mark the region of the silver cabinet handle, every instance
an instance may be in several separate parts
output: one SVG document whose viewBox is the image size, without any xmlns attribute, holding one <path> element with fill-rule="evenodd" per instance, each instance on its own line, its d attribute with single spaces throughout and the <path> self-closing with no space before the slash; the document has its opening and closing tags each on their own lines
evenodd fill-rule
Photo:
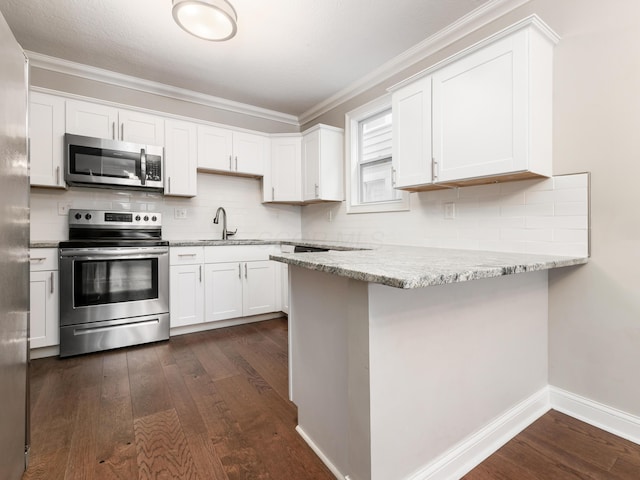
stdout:
<svg viewBox="0 0 640 480">
<path fill-rule="evenodd" d="M 438 163 L 435 158 L 436 157 L 432 157 L 432 180 L 435 181 L 438 179 Z"/>
<path fill-rule="evenodd" d="M 245 279 L 249 278 L 248 277 L 248 272 L 247 263 L 244 264 L 245 274 Z"/>
<path fill-rule="evenodd" d="M 112 139 L 116 140 L 115 127 L 115 122 L 112 122 Z"/>
<path fill-rule="evenodd" d="M 233 170 L 232 155 L 229 155 L 229 170 L 231 171 Z"/>
<path fill-rule="evenodd" d="M 30 261 L 35 262 L 41 262 L 47 259 L 45 258 L 47 257 L 34 257 L 30 258 Z"/>
<path fill-rule="evenodd" d="M 57 166 L 56 169 L 56 184 L 59 185 L 60 183 L 60 166 Z"/>
<path fill-rule="evenodd" d="M 272 201 L 274 201 L 275 197 L 275 189 L 276 188 L 272 187 Z"/>
<path fill-rule="evenodd" d="M 124 123 L 125 122 L 121 123 L 121 140 L 124 140 Z"/>
<path fill-rule="evenodd" d="M 396 169 L 392 167 L 392 175 L 391 179 L 392 183 L 392 186 L 395 187 L 396 183 Z"/>
<path fill-rule="evenodd" d="M 239 275 L 239 279 L 243 278 L 242 277 L 241 269 L 241 265 L 239 262 L 238 267 Z"/>
<path fill-rule="evenodd" d="M 50 293 L 53 294 L 54 294 L 54 274 L 53 270 L 50 274 Z"/>
<path fill-rule="evenodd" d="M 172 192 L 171 191 L 171 177 L 169 177 L 167 178 L 168 182 L 168 193 Z"/>
<path fill-rule="evenodd" d="M 199 282 L 202 283 L 202 265 L 200 265 L 199 268 Z"/>
<path fill-rule="evenodd" d="M 237 172 L 238 168 L 238 158 L 236 154 L 235 159 L 235 169 Z"/>
<path fill-rule="evenodd" d="M 182 254 L 178 254 L 178 257 L 194 257 L 198 254 L 194 253 L 184 253 Z"/>
<path fill-rule="evenodd" d="M 318 198 L 319 196 L 319 185 L 317 184 L 314 185 L 315 198 Z"/>
</svg>

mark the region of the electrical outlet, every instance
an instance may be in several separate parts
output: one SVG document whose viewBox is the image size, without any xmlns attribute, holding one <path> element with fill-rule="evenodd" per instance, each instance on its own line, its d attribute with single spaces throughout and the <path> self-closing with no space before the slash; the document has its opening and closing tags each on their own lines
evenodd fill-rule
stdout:
<svg viewBox="0 0 640 480">
<path fill-rule="evenodd" d="M 187 217 L 187 209 L 181 208 L 175 208 L 175 210 L 174 215 L 176 219 L 186 219 Z"/>
<path fill-rule="evenodd" d="M 444 219 L 454 219 L 456 215 L 455 207 L 455 203 L 453 202 L 448 202 L 444 204 Z"/>
<path fill-rule="evenodd" d="M 68 202 L 58 202 L 58 214 L 61 216 L 67 216 L 69 211 L 72 207 L 72 204 Z"/>
</svg>

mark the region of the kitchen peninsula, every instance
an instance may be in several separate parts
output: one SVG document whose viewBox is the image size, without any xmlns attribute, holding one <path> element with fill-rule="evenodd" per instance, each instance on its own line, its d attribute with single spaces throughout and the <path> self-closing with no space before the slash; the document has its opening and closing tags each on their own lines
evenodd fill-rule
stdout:
<svg viewBox="0 0 640 480">
<path fill-rule="evenodd" d="M 548 384 L 547 269 L 584 264 L 587 258 L 410 247 L 383 246 L 369 250 L 271 255 L 271 259 L 290 264 L 290 396 L 298 408 L 298 431 L 339 478 L 353 480 L 456 479 L 549 408 L 546 388 Z"/>
</svg>

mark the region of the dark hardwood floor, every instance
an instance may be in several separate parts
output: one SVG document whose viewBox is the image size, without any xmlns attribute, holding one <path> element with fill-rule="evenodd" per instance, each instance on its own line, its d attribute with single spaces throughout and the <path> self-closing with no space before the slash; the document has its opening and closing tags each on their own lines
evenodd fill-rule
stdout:
<svg viewBox="0 0 640 480">
<path fill-rule="evenodd" d="M 556 411 L 551 410 L 523 431 L 463 478 L 465 480 L 594 480 L 640 480 L 640 446 Z"/>
<path fill-rule="evenodd" d="M 31 463 L 23 480 L 134 480 L 138 479 L 223 480 L 327 480 L 335 478 L 296 433 L 296 407 L 287 400 L 287 324 L 285 318 L 265 322 L 176 337 L 167 342 L 65 359 L 51 358 L 32 361 L 31 377 L 32 437 Z M 640 447 L 552 410 L 467 475 L 464 480 L 548 480 L 581 479 L 640 480 Z"/>
<path fill-rule="evenodd" d="M 167 342 L 65 359 L 51 358 L 32 361 L 31 374 L 31 401 L 32 407 L 31 462 L 24 480 L 196 479 L 211 480 L 288 479 L 335 479 L 332 475 L 296 432 L 296 407 L 288 401 L 287 364 L 287 327 L 286 318 L 259 323 L 176 337 Z"/>
</svg>

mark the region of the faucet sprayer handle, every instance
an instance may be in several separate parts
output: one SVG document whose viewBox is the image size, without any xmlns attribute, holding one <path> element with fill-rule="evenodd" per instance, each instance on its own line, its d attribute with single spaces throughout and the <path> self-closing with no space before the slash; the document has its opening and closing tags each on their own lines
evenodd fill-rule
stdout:
<svg viewBox="0 0 640 480">
<path fill-rule="evenodd" d="M 230 236 L 235 235 L 237 232 L 237 227 L 233 232 L 228 230 L 226 232 L 227 237 Z"/>
</svg>

